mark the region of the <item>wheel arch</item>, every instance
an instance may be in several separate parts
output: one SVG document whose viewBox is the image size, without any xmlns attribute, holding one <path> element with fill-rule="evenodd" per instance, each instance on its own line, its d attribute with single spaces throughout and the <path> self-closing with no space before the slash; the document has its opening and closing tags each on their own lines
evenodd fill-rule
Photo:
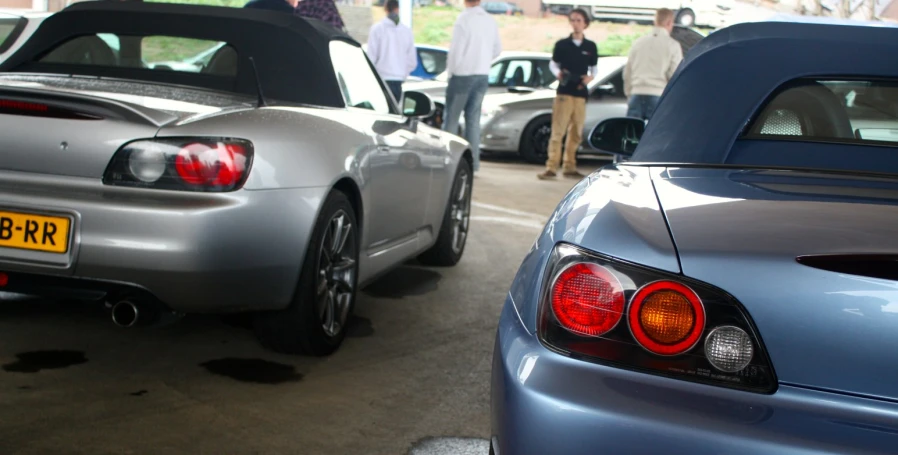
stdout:
<svg viewBox="0 0 898 455">
<path fill-rule="evenodd" d="M 361 234 L 364 222 L 364 212 L 363 201 L 359 187 L 353 179 L 347 176 L 344 176 L 337 180 L 332 187 L 331 191 L 337 190 L 342 192 L 347 195 L 354 210 L 360 234 Z"/>
<path fill-rule="evenodd" d="M 519 138 L 517 152 L 519 156 L 526 159 L 526 153 L 524 148 L 528 142 L 528 138 L 527 137 L 531 129 L 536 123 L 544 120 L 548 120 L 551 129 L 552 112 L 537 112 L 536 114 L 532 115 L 521 130 L 521 134 Z"/>
</svg>

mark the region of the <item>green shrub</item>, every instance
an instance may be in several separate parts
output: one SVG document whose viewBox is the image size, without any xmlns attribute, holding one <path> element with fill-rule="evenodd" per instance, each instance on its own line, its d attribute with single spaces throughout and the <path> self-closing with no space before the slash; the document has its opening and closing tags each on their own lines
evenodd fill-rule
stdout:
<svg viewBox="0 0 898 455">
<path fill-rule="evenodd" d="M 608 36 L 608 38 L 598 44 L 599 52 L 600 55 L 618 56 L 626 56 L 628 53 L 634 41 L 646 33 L 635 33 L 627 35 L 617 34 Z"/>
</svg>

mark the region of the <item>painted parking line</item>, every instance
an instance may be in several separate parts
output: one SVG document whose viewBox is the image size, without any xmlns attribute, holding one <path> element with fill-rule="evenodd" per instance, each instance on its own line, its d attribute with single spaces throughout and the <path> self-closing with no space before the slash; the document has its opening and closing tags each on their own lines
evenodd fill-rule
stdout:
<svg viewBox="0 0 898 455">
<path fill-rule="evenodd" d="M 483 216 L 471 216 L 471 221 L 477 221 L 488 222 L 519 226 L 531 228 L 538 230 L 540 230 L 544 227 L 544 223 L 526 219 L 507 217 Z"/>
<path fill-rule="evenodd" d="M 543 222 L 548 219 L 548 215 L 544 214 L 540 214 L 512 209 L 500 206 L 480 202 L 476 201 L 472 201 L 472 206 L 503 213 L 542 220 Z"/>
</svg>

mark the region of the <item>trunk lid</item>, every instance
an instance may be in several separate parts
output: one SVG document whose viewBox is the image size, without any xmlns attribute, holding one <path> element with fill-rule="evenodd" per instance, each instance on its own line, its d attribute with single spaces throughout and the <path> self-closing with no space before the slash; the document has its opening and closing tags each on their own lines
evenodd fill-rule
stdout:
<svg viewBox="0 0 898 455">
<path fill-rule="evenodd" d="M 761 171 L 677 168 L 661 171 L 655 180 L 659 199 L 669 223 L 684 274 L 719 287 L 739 300 L 752 318 L 769 353 L 778 382 L 889 399 L 898 399 L 898 333 L 898 234 L 898 179 L 791 171 Z M 800 261 L 801 256 L 824 256 Z"/>
<path fill-rule="evenodd" d="M 101 178 L 113 154 L 125 143 L 135 139 L 153 137 L 161 127 L 186 122 L 227 110 L 247 108 L 244 99 L 192 90 L 121 81 L 113 81 L 90 78 L 5 74 L 0 77 L 0 152 L 3 158 L 0 169 L 43 174 L 95 178 Z"/>
</svg>

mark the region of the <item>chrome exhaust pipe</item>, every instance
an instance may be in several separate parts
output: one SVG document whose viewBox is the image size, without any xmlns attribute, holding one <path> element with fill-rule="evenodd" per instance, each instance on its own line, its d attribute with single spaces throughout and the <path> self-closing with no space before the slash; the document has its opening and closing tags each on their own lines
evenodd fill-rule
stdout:
<svg viewBox="0 0 898 455">
<path fill-rule="evenodd" d="M 130 300 L 125 300 L 115 303 L 112 308 L 111 316 L 114 323 L 120 327 L 129 328 L 136 325 L 141 316 L 138 305 Z"/>
</svg>

